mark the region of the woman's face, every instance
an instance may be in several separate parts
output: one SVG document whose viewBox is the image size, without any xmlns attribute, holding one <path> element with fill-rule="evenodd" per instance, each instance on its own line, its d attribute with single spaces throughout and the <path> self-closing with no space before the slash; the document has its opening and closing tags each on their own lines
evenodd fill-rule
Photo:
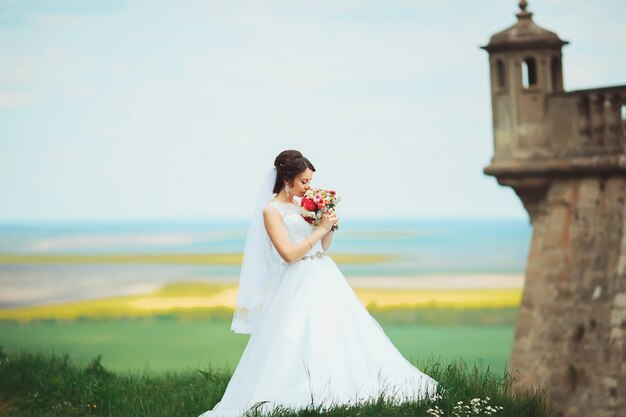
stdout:
<svg viewBox="0 0 626 417">
<path fill-rule="evenodd" d="M 310 184 L 312 179 L 313 171 L 308 168 L 306 170 L 296 175 L 293 184 L 289 184 L 289 195 L 294 196 L 303 197 L 305 193 L 311 186 Z"/>
</svg>

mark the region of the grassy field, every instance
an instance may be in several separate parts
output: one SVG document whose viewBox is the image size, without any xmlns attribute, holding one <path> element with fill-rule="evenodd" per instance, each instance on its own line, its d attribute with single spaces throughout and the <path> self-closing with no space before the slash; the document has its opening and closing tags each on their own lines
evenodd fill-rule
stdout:
<svg viewBox="0 0 626 417">
<path fill-rule="evenodd" d="M 236 285 L 195 282 L 169 284 L 149 294 L 87 300 L 32 307 L 0 310 L 0 342 L 10 353 L 25 349 L 42 349 L 86 359 L 101 355 L 104 366 L 116 371 L 139 370 L 161 372 L 177 370 L 189 367 L 207 366 L 234 369 L 250 336 L 231 333 L 230 327 L 236 295 Z M 480 358 L 493 369 L 503 370 L 511 350 L 520 294 L 520 290 L 464 290 L 448 291 L 426 290 L 364 290 L 356 288 L 356 293 L 405 357 L 417 359 L 435 353 L 443 364 L 461 358 L 471 363 Z"/>
<path fill-rule="evenodd" d="M 208 368 L 204 368 L 154 375 L 134 372 L 114 373 L 101 363 L 99 356 L 88 361 L 77 360 L 67 355 L 52 355 L 48 353 L 27 351 L 6 354 L 0 347 L 0 415 L 16 417 L 58 417 L 81 416 L 132 417 L 195 417 L 214 406 L 221 399 L 231 374 Z M 429 357 L 414 364 L 439 382 L 446 391 L 435 401 L 418 401 L 392 405 L 382 397 L 354 406 L 337 406 L 326 412 L 312 406 L 300 411 L 281 410 L 272 414 L 278 416 L 377 417 L 381 416 L 398 417 L 454 416 L 551 417 L 555 415 L 543 391 L 516 392 L 514 375 L 493 372 L 480 366 L 472 367 L 459 360 L 445 366 Z M 497 413 L 490 412 L 486 406 L 497 407 Z M 252 411 L 247 415 L 254 416 L 261 415 Z"/>
<path fill-rule="evenodd" d="M 108 368 L 116 371 L 135 370 L 161 372 L 206 366 L 225 369 L 234 369 L 250 336 L 230 332 L 230 321 L 218 320 L 205 321 L 195 320 L 180 320 L 169 316 L 158 319 L 118 320 L 81 320 L 73 322 L 35 322 L 28 324 L 6 323 L 0 324 L 0 344 L 9 352 L 32 349 L 66 353 L 83 360 L 102 355 L 102 363 Z M 513 326 L 394 324 L 382 323 L 384 330 L 405 357 L 419 359 L 433 354 L 442 363 L 447 363 L 457 358 L 472 362 L 481 358 L 485 364 L 496 370 L 503 370 L 510 353 L 514 332 Z"/>
<path fill-rule="evenodd" d="M 148 294 L 87 300 L 32 307 L 0 310 L 0 416 L 27 417 L 47 417 L 99 415 L 111 417 L 160 416 L 195 416 L 211 408 L 220 398 L 249 338 L 229 331 L 236 297 L 236 285 L 195 282 L 167 284 Z M 509 389 L 513 382 L 505 367 L 511 350 L 521 290 L 376 290 L 355 288 L 356 293 L 404 356 L 450 389 L 449 395 L 435 404 L 415 403 L 393 406 L 382 400 L 355 408 L 340 407 L 325 415 L 348 416 L 433 416 L 426 411 L 435 405 L 451 415 L 458 400 L 467 403 L 474 397 L 489 398 L 505 407 L 498 416 L 552 416 L 543 393 L 515 394 Z M 299 413 L 282 413 L 282 415 L 320 415 L 320 410 L 310 409 Z"/>
</svg>

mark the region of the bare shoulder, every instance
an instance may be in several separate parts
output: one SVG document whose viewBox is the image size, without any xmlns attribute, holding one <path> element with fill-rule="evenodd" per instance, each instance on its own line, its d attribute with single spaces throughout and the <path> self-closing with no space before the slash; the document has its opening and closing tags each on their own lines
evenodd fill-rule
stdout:
<svg viewBox="0 0 626 417">
<path fill-rule="evenodd" d="M 271 217 L 280 218 L 281 216 L 279 209 L 272 204 L 270 203 L 271 204 L 267 204 L 263 210 L 263 213 L 264 217 Z"/>
<path fill-rule="evenodd" d="M 276 230 L 282 222 L 282 214 L 277 207 L 273 206 L 272 204 L 268 204 L 263 210 L 263 216 L 265 227 L 268 233 L 272 230 Z"/>
</svg>

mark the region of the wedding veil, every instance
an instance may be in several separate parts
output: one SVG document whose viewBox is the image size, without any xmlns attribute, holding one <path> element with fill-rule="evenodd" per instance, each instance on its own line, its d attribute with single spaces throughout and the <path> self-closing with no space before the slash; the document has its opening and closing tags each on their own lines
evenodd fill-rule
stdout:
<svg viewBox="0 0 626 417">
<path fill-rule="evenodd" d="M 283 265 L 280 261 L 279 257 L 273 250 L 273 246 L 264 226 L 263 215 L 263 209 L 270 202 L 274 195 L 273 190 L 277 175 L 276 169 L 273 165 L 265 174 L 260 186 L 250 220 L 243 256 L 236 307 L 231 326 L 231 330 L 236 333 L 245 333 L 250 334 L 254 333 L 257 323 L 273 284 L 279 277 Z"/>
</svg>

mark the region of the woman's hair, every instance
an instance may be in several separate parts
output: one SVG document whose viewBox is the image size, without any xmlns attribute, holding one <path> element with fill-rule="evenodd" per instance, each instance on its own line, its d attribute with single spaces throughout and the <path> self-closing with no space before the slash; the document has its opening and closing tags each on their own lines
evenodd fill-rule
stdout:
<svg viewBox="0 0 626 417">
<path fill-rule="evenodd" d="M 274 163 L 277 173 L 276 182 L 274 186 L 273 193 L 278 193 L 284 185 L 283 180 L 293 181 L 298 174 L 304 171 L 308 168 L 315 172 L 315 168 L 309 160 L 302 155 L 302 153 L 296 150 L 284 150 L 275 159 Z"/>
</svg>

